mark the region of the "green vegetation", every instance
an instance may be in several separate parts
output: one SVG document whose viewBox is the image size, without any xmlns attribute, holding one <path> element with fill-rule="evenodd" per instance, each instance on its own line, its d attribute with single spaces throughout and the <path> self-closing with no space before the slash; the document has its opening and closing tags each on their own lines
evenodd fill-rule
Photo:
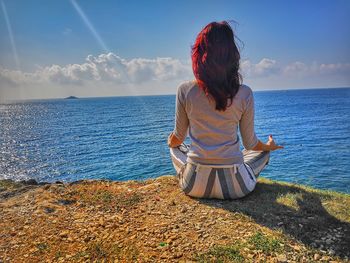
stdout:
<svg viewBox="0 0 350 263">
<path fill-rule="evenodd" d="M 90 245 L 88 249 L 87 254 L 89 254 L 90 258 L 94 260 L 98 260 L 102 259 L 107 258 L 109 253 L 107 248 L 101 243 L 94 243 Z"/>
<path fill-rule="evenodd" d="M 258 231 L 246 240 L 239 242 L 234 243 L 226 246 L 215 246 L 208 251 L 201 254 L 197 254 L 194 258 L 194 260 L 205 263 L 206 262 L 246 262 L 247 257 L 247 253 L 257 253 L 260 251 L 266 255 L 270 255 L 275 252 L 279 252 L 282 250 L 280 244 L 282 244 L 281 240 L 275 237 L 270 236 Z"/>
<path fill-rule="evenodd" d="M 160 242 L 159 245 L 160 247 L 164 247 L 168 245 L 168 243 L 164 242 Z"/>
<path fill-rule="evenodd" d="M 142 201 L 142 197 L 140 194 L 136 193 L 120 193 L 116 194 L 110 191 L 102 189 L 100 189 L 93 193 L 94 194 L 82 192 L 77 192 L 79 199 L 89 203 L 92 203 L 96 205 L 99 204 L 103 205 L 103 209 L 109 209 L 113 208 L 117 210 L 120 210 L 121 208 L 125 208 L 134 206 L 138 204 L 138 203 Z"/>
<path fill-rule="evenodd" d="M 42 253 L 49 249 L 49 247 L 47 243 L 45 241 L 44 243 L 40 243 L 36 245 L 37 248 L 40 253 Z"/>
<path fill-rule="evenodd" d="M 251 246 L 251 248 L 256 250 L 260 250 L 265 253 L 267 253 L 276 252 L 281 250 L 280 243 L 281 243 L 278 239 L 270 237 L 265 235 L 261 232 L 258 232 L 249 238 L 248 242 Z"/>
<path fill-rule="evenodd" d="M 199 262 L 203 263 L 210 262 L 215 262 L 219 263 L 224 262 L 243 262 L 244 260 L 243 256 L 240 254 L 239 247 L 234 245 L 229 245 L 231 246 L 216 246 L 211 249 L 207 252 L 202 254 L 197 254 L 194 259 Z"/>
<path fill-rule="evenodd" d="M 15 189 L 23 186 L 22 184 L 11 180 L 0 180 L 0 192 L 4 191 L 9 190 Z"/>
<path fill-rule="evenodd" d="M 93 195 L 92 199 L 97 202 L 107 203 L 111 202 L 114 198 L 114 195 L 110 192 L 106 190 L 99 190 Z"/>
</svg>

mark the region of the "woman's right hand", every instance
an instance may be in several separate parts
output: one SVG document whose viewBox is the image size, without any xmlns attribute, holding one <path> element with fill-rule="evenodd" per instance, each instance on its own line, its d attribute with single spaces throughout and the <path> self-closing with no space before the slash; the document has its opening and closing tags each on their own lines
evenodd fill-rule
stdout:
<svg viewBox="0 0 350 263">
<path fill-rule="evenodd" d="M 267 147 L 268 145 L 269 151 L 273 151 L 278 149 L 282 149 L 285 147 L 276 144 L 272 136 L 273 135 L 269 135 L 268 142 L 266 143 Z"/>
</svg>

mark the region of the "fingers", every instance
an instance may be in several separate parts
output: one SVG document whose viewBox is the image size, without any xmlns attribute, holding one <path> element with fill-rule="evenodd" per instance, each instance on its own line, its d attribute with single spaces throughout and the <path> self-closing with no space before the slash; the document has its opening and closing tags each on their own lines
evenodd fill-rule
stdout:
<svg viewBox="0 0 350 263">
<path fill-rule="evenodd" d="M 284 146 L 276 145 L 273 147 L 273 150 L 284 149 Z"/>
<path fill-rule="evenodd" d="M 268 144 L 271 146 L 272 150 L 283 149 L 284 149 L 284 146 L 276 145 L 272 134 L 270 134 L 268 138 Z"/>
</svg>

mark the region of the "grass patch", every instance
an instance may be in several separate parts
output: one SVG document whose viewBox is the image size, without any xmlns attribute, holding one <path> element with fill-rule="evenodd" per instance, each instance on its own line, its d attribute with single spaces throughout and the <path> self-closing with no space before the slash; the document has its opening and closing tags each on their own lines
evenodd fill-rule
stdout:
<svg viewBox="0 0 350 263">
<path fill-rule="evenodd" d="M 49 245 L 45 242 L 41 243 L 36 244 L 36 246 L 37 250 L 32 254 L 36 256 L 41 256 L 45 253 L 49 252 L 50 248 Z"/>
<path fill-rule="evenodd" d="M 18 188 L 22 186 L 22 184 L 18 183 L 8 179 L 3 179 L 5 180 L 0 180 L 0 192 L 12 189 L 14 189 Z"/>
<path fill-rule="evenodd" d="M 134 247 L 130 248 L 130 252 L 129 250 L 122 250 L 116 243 L 114 244 L 110 244 L 98 242 L 91 244 L 86 251 L 82 252 L 78 252 L 74 257 L 76 259 L 84 258 L 87 259 L 92 262 L 101 262 L 99 261 L 105 262 L 106 259 L 109 263 L 111 261 L 109 260 L 122 259 L 125 257 L 133 259 L 133 260 L 137 258 L 138 252 L 138 250 Z"/>
<path fill-rule="evenodd" d="M 164 242 L 160 242 L 159 245 L 161 247 L 169 246 L 168 245 L 168 243 Z"/>
<path fill-rule="evenodd" d="M 216 246 L 212 248 L 207 252 L 202 254 L 197 254 L 194 259 L 198 262 L 204 263 L 209 262 L 215 262 L 219 263 L 224 262 L 244 262 L 244 258 L 240 253 L 238 246 L 232 245 L 228 246 Z"/>
<path fill-rule="evenodd" d="M 80 200 L 86 203 L 96 205 L 101 205 L 100 209 L 105 210 L 109 210 L 114 209 L 118 211 L 123 208 L 128 208 L 132 207 L 136 205 L 143 200 L 142 196 L 140 194 L 133 192 L 123 193 L 125 192 L 119 193 L 115 193 L 109 190 L 103 189 L 97 189 L 93 191 L 89 189 L 82 189 L 76 192 L 74 196 L 71 197 L 76 200 Z"/>
<path fill-rule="evenodd" d="M 84 251 L 80 251 L 76 253 L 72 258 L 74 260 L 78 260 L 89 256 L 88 252 Z"/>
<path fill-rule="evenodd" d="M 42 253 L 48 250 L 49 248 L 48 244 L 46 242 L 44 243 L 40 243 L 36 245 L 37 249 L 38 249 L 39 253 Z"/>
<path fill-rule="evenodd" d="M 64 257 L 65 254 L 63 254 L 65 253 L 59 250 L 57 251 L 56 252 L 54 258 L 56 260 L 57 260 L 62 257 Z"/>
<path fill-rule="evenodd" d="M 124 207 L 133 206 L 142 201 L 142 199 L 141 195 L 136 193 L 131 193 L 133 194 L 121 194 L 117 196 L 116 195 L 116 200 L 117 206 L 122 207 Z"/>
<path fill-rule="evenodd" d="M 78 195 L 78 199 L 95 205 L 100 204 L 106 209 L 111 209 L 113 208 L 117 210 L 124 208 L 132 207 L 142 201 L 142 196 L 137 193 L 120 193 L 116 194 L 110 191 L 103 189 L 99 189 L 93 192 L 87 191 L 81 191 Z"/>
<path fill-rule="evenodd" d="M 283 194 L 277 195 L 276 202 L 280 204 L 285 205 L 297 211 L 299 210 L 298 200 L 302 200 L 303 198 L 302 194 L 298 193 L 287 193 Z"/>
<path fill-rule="evenodd" d="M 94 243 L 88 248 L 87 252 L 90 257 L 90 259 L 94 260 L 98 260 L 107 259 L 109 255 L 107 248 L 101 243 Z"/>
<path fill-rule="evenodd" d="M 97 202 L 107 203 L 111 202 L 114 198 L 114 195 L 110 192 L 106 190 L 98 190 L 93 196 L 93 200 Z"/>
<path fill-rule="evenodd" d="M 251 245 L 253 249 L 257 250 L 261 250 L 262 252 L 267 253 L 276 252 L 281 250 L 280 243 L 281 243 L 278 239 L 269 237 L 265 235 L 261 232 L 258 232 L 252 236 L 248 239 L 248 243 Z"/>
</svg>

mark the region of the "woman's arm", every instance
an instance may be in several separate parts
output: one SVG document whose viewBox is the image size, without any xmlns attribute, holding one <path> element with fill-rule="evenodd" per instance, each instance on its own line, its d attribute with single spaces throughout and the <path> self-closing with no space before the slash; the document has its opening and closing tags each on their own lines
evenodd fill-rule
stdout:
<svg viewBox="0 0 350 263">
<path fill-rule="evenodd" d="M 266 144 L 260 141 L 257 137 L 255 133 L 254 122 L 255 109 L 254 108 L 254 99 L 253 94 L 251 89 L 249 87 L 249 95 L 246 101 L 245 107 L 239 124 L 240 132 L 242 137 L 243 145 L 247 150 L 262 151 L 273 151 L 277 149 L 282 149 L 283 146 L 276 145 L 271 134 Z"/>
<path fill-rule="evenodd" d="M 187 135 L 187 131 L 189 126 L 189 120 L 186 112 L 185 105 L 184 95 L 181 89 L 182 85 L 177 89 L 176 99 L 175 120 L 175 124 L 174 131 L 169 135 L 168 140 L 168 146 L 171 147 L 176 147 L 182 144 L 182 143 L 185 139 Z"/>
<path fill-rule="evenodd" d="M 240 118 L 239 124 L 240 134 L 242 139 L 242 143 L 245 149 L 250 150 L 252 150 L 259 142 L 255 132 L 254 121 L 255 110 L 254 107 L 254 99 L 252 91 L 249 87 L 246 87 L 245 93 L 246 91 L 247 93 L 247 97 L 243 102 L 243 107 L 241 119 Z"/>
<path fill-rule="evenodd" d="M 273 135 L 270 135 L 267 143 L 266 144 L 258 140 L 258 142 L 254 148 L 252 148 L 252 150 L 257 151 L 273 151 L 278 149 L 282 149 L 285 147 L 278 145 L 276 145 L 274 140 L 272 136 Z"/>
</svg>

